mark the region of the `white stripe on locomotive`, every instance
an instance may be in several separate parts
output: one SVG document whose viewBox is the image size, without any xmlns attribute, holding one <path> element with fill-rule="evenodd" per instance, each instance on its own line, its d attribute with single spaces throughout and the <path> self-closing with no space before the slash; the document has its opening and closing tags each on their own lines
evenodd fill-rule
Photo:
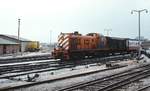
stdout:
<svg viewBox="0 0 150 91">
<path fill-rule="evenodd" d="M 69 46 L 69 42 L 67 42 L 62 46 L 64 47 Z"/>
<path fill-rule="evenodd" d="M 63 44 L 67 42 L 68 40 L 69 42 L 69 38 L 67 38 L 60 44 Z"/>
</svg>

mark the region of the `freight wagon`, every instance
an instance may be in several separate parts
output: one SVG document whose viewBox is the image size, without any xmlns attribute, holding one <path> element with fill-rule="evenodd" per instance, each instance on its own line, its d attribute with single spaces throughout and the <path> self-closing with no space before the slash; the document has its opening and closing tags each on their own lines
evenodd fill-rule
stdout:
<svg viewBox="0 0 150 91">
<path fill-rule="evenodd" d="M 39 42 L 37 41 L 32 41 L 28 43 L 26 47 L 26 51 L 33 52 L 39 51 L 40 50 L 39 46 Z"/>
<path fill-rule="evenodd" d="M 91 57 L 101 57 L 112 55 L 116 53 L 120 53 L 120 54 L 133 52 L 137 52 L 138 48 L 138 46 L 136 45 L 133 46 L 131 45 L 133 41 L 129 40 L 131 39 L 124 38 L 120 38 L 104 36 L 98 33 L 90 33 L 86 35 L 82 35 L 77 32 L 73 32 L 75 33 L 61 33 L 58 38 L 58 43 L 56 48 L 55 46 L 53 53 L 52 51 L 52 56 L 56 59 L 60 59 L 65 60 L 82 58 Z"/>
</svg>

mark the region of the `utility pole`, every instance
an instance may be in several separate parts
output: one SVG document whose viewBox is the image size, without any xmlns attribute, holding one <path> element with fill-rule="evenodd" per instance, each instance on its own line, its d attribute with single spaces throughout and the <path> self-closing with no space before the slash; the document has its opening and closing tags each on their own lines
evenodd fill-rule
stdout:
<svg viewBox="0 0 150 91">
<path fill-rule="evenodd" d="M 18 42 L 20 38 L 20 20 L 22 19 L 18 19 Z"/>
<path fill-rule="evenodd" d="M 52 30 L 50 30 L 50 48 L 52 44 L 52 42 L 51 44 L 52 34 Z"/>
<path fill-rule="evenodd" d="M 109 32 L 113 30 L 111 29 L 105 29 L 103 30 L 107 32 L 107 36 L 109 36 Z"/>
<path fill-rule="evenodd" d="M 19 50 L 21 53 L 22 56 L 22 50 L 20 40 L 20 21 L 21 19 L 19 17 L 18 22 L 18 41 L 20 49 Z"/>
<path fill-rule="evenodd" d="M 138 40 L 139 44 L 138 42 L 139 46 L 138 58 L 139 56 L 140 58 L 141 53 L 140 48 L 141 50 L 141 42 L 140 44 L 141 38 L 141 31 L 140 18 L 141 12 L 146 11 L 144 12 L 148 13 L 148 10 L 147 9 L 143 9 L 141 10 L 132 10 L 131 13 L 132 15 L 134 12 L 138 13 L 138 32 L 139 36 Z"/>
</svg>

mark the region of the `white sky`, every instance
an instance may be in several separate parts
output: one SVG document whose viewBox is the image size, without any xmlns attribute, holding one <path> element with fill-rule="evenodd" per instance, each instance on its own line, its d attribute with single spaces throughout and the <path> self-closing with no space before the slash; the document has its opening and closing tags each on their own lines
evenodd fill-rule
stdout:
<svg viewBox="0 0 150 91">
<path fill-rule="evenodd" d="M 57 37 L 60 33 L 61 32 L 71 32 L 78 31 L 83 34 L 86 34 L 90 32 L 95 32 L 100 33 L 106 35 L 106 32 L 104 32 L 104 29 L 112 29 L 111 33 L 110 34 L 111 36 L 120 37 L 124 37 L 135 38 L 138 34 L 137 14 L 136 13 L 132 15 L 130 14 L 131 10 L 136 9 L 148 9 L 149 11 L 147 14 L 144 11 L 141 15 L 141 28 L 142 34 L 145 38 L 149 38 L 150 40 L 149 24 L 150 24 L 150 0 L 0 0 L 0 33 L 4 34 L 8 34 L 17 35 L 17 22 L 18 18 L 21 18 L 21 37 L 23 37 L 32 40 L 36 40 L 49 43 L 50 39 L 50 31 L 52 31 L 52 42 L 53 42 L 57 41 Z"/>
</svg>

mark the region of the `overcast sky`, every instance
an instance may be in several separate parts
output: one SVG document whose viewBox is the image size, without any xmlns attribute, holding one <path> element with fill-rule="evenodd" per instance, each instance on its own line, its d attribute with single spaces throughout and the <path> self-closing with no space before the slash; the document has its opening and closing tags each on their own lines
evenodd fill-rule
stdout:
<svg viewBox="0 0 150 91">
<path fill-rule="evenodd" d="M 103 30 L 106 29 L 113 29 L 110 33 L 111 36 L 119 37 L 123 37 L 134 38 L 138 35 L 138 30 L 137 15 L 135 12 L 132 16 L 131 14 L 131 10 L 138 9 L 148 9 L 149 11 L 147 14 L 144 11 L 141 15 L 141 28 L 142 34 L 145 38 L 149 38 L 150 39 L 150 6 L 150 0 L 0 0 L 0 33 L 4 34 L 8 34 L 17 35 L 17 21 L 19 17 L 21 20 L 21 37 L 23 37 L 32 40 L 37 40 L 41 42 L 45 42 L 49 43 L 50 39 L 50 31 L 52 31 L 52 42 L 53 42 L 57 41 L 57 37 L 60 33 L 61 32 L 69 32 L 78 31 L 83 34 L 86 34 L 90 32 L 95 32 L 100 33 L 104 35 L 107 33 Z"/>
</svg>

